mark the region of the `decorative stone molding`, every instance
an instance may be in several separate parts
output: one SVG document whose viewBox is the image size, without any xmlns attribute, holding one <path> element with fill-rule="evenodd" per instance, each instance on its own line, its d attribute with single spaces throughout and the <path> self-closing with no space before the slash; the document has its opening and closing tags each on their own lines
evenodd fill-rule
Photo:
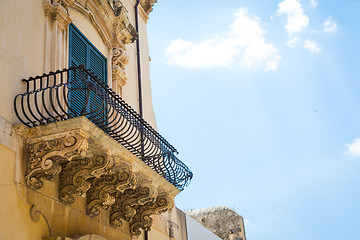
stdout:
<svg viewBox="0 0 360 240">
<path fill-rule="evenodd" d="M 67 10 L 69 6 L 71 6 L 73 4 L 74 0 L 51 0 L 51 1 L 54 6 L 58 6 L 59 5 L 63 7 L 63 8 Z"/>
<path fill-rule="evenodd" d="M 111 7 L 115 15 L 115 16 L 119 16 L 120 15 L 122 10 L 124 7 L 120 1 L 121 0 L 108 0 L 108 3 Z"/>
<path fill-rule="evenodd" d="M 44 55 L 45 63 L 44 70 L 45 72 L 60 69 L 67 67 L 67 54 L 66 50 L 68 45 L 67 42 L 68 41 L 67 32 L 68 26 L 72 21 L 68 13 L 68 9 L 70 5 L 72 5 L 74 0 L 43 0 L 43 5 L 45 17 L 45 48 Z"/>
<path fill-rule="evenodd" d="M 43 0 L 43 7 L 46 18 L 45 25 L 45 64 L 44 71 L 47 72 L 68 67 L 68 55 L 67 51 L 68 47 L 68 27 L 72 20 L 69 11 L 71 9 L 75 10 L 84 15 L 91 23 L 107 47 L 109 52 L 109 58 L 112 58 L 112 80 L 117 83 L 118 92 L 121 96 L 121 89 L 126 83 L 127 78 L 124 70 L 125 66 L 128 62 L 128 57 L 126 54 L 125 45 L 134 42 L 137 38 L 137 32 L 130 22 L 128 18 L 126 10 L 119 0 Z"/>
<path fill-rule="evenodd" d="M 117 192 L 123 193 L 127 189 L 131 189 L 135 187 L 136 182 L 135 175 L 131 168 L 125 164 L 119 170 L 116 174 L 105 175 L 100 177 L 93 180 L 91 188 L 87 193 L 87 205 L 86 209 L 87 213 L 91 216 L 97 216 L 100 212 L 99 208 L 109 209 L 115 202 L 115 199 Z"/>
<path fill-rule="evenodd" d="M 153 9 L 154 4 L 158 1 L 156 0 L 141 0 L 140 3 L 142 7 L 147 14 L 149 14 Z"/>
<path fill-rule="evenodd" d="M 116 200 L 110 211 L 110 224 L 115 227 L 120 227 L 122 224 L 122 219 L 126 221 L 131 221 L 137 213 L 136 207 L 143 205 L 149 202 L 154 202 L 157 196 L 157 190 L 150 185 L 143 185 L 145 186 L 140 186 L 135 189 L 127 189 L 122 193 L 118 193 L 115 198 Z"/>
<path fill-rule="evenodd" d="M 123 46 L 115 45 L 113 49 L 112 66 L 112 78 L 115 83 L 116 83 L 117 87 L 121 89 L 126 83 L 127 79 L 125 72 L 125 65 L 128 63 L 129 59 Z"/>
<path fill-rule="evenodd" d="M 22 125 L 16 125 L 15 133 L 24 138 L 26 172 L 25 173 L 25 180 L 27 187 L 41 191 L 45 180 L 57 180 L 58 190 L 57 196 L 64 205 L 73 204 L 76 197 L 84 197 L 86 201 L 80 201 L 71 208 L 79 208 L 78 211 L 85 209 L 87 215 L 96 218 L 101 214 L 100 207 L 108 212 L 109 224 L 113 227 L 121 227 L 124 221 L 129 222 L 125 226 L 130 226 L 129 233 L 135 237 L 140 235 L 141 229 L 149 231 L 152 224 L 151 215 L 158 214 L 171 210 L 174 204 L 173 199 L 180 191 L 125 148 L 84 117 L 80 117 L 29 129 Z M 48 191 L 48 187 L 53 185 L 47 185 L 44 191 Z M 86 206 L 79 206 L 82 202 Z"/>
<path fill-rule="evenodd" d="M 74 0 L 44 0 L 43 5 L 46 18 L 47 16 L 52 22 L 53 20 L 56 22 L 57 26 L 61 28 L 61 30 L 65 30 L 67 27 L 72 21 L 68 13 L 68 7 L 72 4 L 73 4 Z"/>
<path fill-rule="evenodd" d="M 50 236 L 52 235 L 51 226 L 50 226 L 47 218 L 46 217 L 36 205 L 32 205 L 30 209 L 30 216 L 31 220 L 35 222 L 39 222 L 41 217 L 42 216 L 46 223 L 49 231 Z"/>
<path fill-rule="evenodd" d="M 73 5 L 71 7 L 84 15 L 88 17 L 92 24 L 99 34 L 102 39 L 109 49 L 111 49 L 116 45 L 123 45 L 131 43 L 137 39 L 137 32 L 128 19 L 126 11 L 124 7 L 118 8 L 117 12 L 114 12 L 111 5 L 109 4 L 108 0 L 75 0 Z"/>
<path fill-rule="evenodd" d="M 86 192 L 89 190 L 92 185 L 88 179 L 96 177 L 99 178 L 102 174 L 106 174 L 112 166 L 113 164 L 111 160 L 106 154 L 102 156 L 95 156 L 88 158 L 87 157 L 79 159 L 78 160 L 69 162 L 60 173 L 59 190 L 59 200 L 66 204 L 70 204 L 74 202 L 74 195 L 80 196 L 84 197 Z"/>
<path fill-rule="evenodd" d="M 41 214 L 40 210 L 34 205 L 32 205 L 30 209 L 30 217 L 32 221 L 37 222 L 40 220 Z"/>
<path fill-rule="evenodd" d="M 29 140 L 28 145 L 29 160 L 27 163 L 26 184 L 33 189 L 40 189 L 43 185 L 43 181 L 39 178 L 44 178 L 47 180 L 52 180 L 54 176 L 59 174 L 62 169 L 60 163 L 63 161 L 71 161 L 75 157 L 83 156 L 88 147 L 88 145 L 85 134 L 70 132 L 61 137 L 57 136 L 52 136 L 49 140 L 45 140 L 42 138 Z"/>
<path fill-rule="evenodd" d="M 127 65 L 129 58 L 127 54 L 126 53 L 126 49 L 125 51 L 124 47 L 119 47 L 118 45 L 115 45 L 114 49 L 113 47 L 113 57 L 112 59 L 113 69 L 119 69 L 123 70 L 125 69 L 125 65 Z"/>
<path fill-rule="evenodd" d="M 140 229 L 142 229 L 148 231 L 151 229 L 152 224 L 153 220 L 150 216 L 156 214 L 160 214 L 165 212 L 169 212 L 174 206 L 174 202 L 172 198 L 167 194 L 163 194 L 158 196 L 154 202 L 149 202 L 143 205 L 137 205 L 136 209 L 136 213 L 133 218 L 129 221 L 130 223 L 130 233 L 134 236 L 139 236 L 141 233 Z"/>
</svg>

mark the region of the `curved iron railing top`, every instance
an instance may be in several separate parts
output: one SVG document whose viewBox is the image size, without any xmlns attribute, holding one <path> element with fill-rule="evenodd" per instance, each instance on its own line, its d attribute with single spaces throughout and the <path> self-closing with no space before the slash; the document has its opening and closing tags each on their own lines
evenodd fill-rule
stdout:
<svg viewBox="0 0 360 240">
<path fill-rule="evenodd" d="M 61 70 L 23 80 L 26 84 L 26 92 L 15 97 L 14 102 L 15 112 L 19 120 L 28 127 L 34 127 L 81 116 L 85 116 L 96 125 L 138 157 L 154 170 L 179 189 L 182 190 L 189 185 L 193 175 L 186 165 L 175 156 L 178 152 L 172 145 L 155 130 L 130 106 L 105 83 L 82 65 Z"/>
</svg>

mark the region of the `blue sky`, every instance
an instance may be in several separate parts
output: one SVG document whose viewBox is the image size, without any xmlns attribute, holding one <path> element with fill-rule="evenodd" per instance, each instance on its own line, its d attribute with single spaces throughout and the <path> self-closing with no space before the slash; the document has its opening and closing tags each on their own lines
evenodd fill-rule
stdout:
<svg viewBox="0 0 360 240">
<path fill-rule="evenodd" d="M 232 207 L 246 219 L 246 231 L 248 240 L 301 240 L 338 239 L 359 240 L 358 221 L 360 210 L 360 95 L 359 67 L 360 1 L 288 0 L 279 1 L 259 0 L 253 1 L 233 0 L 211 1 L 199 0 L 167 1 L 161 0 L 155 5 L 148 24 L 153 101 L 159 132 L 173 144 L 180 152 L 179 158 L 193 170 L 194 178 L 190 186 L 176 197 L 177 207 L 186 210 L 222 205 Z"/>
</svg>

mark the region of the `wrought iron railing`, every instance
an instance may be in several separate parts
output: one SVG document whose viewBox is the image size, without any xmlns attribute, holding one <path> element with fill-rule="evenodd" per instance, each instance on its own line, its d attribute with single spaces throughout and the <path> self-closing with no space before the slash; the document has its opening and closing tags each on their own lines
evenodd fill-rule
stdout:
<svg viewBox="0 0 360 240">
<path fill-rule="evenodd" d="M 185 164 L 180 161 L 175 155 L 179 152 L 143 119 L 119 96 L 101 80 L 83 66 L 79 66 L 57 71 L 23 80 L 26 84 L 26 92 L 22 94 L 18 94 L 14 100 L 15 112 L 19 120 L 28 127 L 34 127 L 81 116 L 85 116 L 110 136 L 121 144 L 176 187 L 181 190 L 189 184 L 192 178 L 192 173 Z"/>
</svg>

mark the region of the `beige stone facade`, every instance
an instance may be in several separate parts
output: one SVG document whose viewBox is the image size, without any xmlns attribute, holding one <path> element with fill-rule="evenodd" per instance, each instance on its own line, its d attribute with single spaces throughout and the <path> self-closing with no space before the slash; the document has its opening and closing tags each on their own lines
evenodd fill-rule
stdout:
<svg viewBox="0 0 360 240">
<path fill-rule="evenodd" d="M 94 239 L 150 239 L 157 240 L 174 239 L 178 240 L 187 239 L 185 214 L 174 206 L 174 199 L 180 190 L 142 161 L 130 151 L 105 133 L 85 117 L 63 120 L 54 118 L 55 122 L 31 128 L 24 126 L 16 116 L 13 103 L 16 95 L 26 91 L 26 84 L 20 80 L 69 67 L 69 25 L 73 24 L 107 60 L 107 84 L 135 110 L 139 111 L 137 50 L 134 42 L 138 39 L 141 51 L 140 53 L 143 107 L 143 118 L 156 130 L 156 123 L 152 105 L 149 71 L 149 60 L 146 25 L 155 0 L 141 0 L 136 11 L 137 0 L 2 0 L 0 5 L 0 176 L 0 240 L 35 239 L 81 240 Z M 44 106 L 39 106 L 35 104 L 24 106 L 36 108 L 40 114 L 47 111 Z M 135 29 L 135 17 L 138 13 L 138 30 Z"/>
</svg>

